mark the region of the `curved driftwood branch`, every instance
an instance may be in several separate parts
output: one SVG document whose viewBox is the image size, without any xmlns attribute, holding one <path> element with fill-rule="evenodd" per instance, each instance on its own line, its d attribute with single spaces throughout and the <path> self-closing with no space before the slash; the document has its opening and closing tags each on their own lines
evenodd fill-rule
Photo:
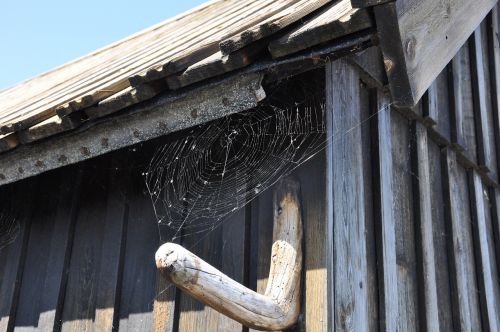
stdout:
<svg viewBox="0 0 500 332">
<path fill-rule="evenodd" d="M 255 292 L 233 280 L 181 246 L 173 243 L 166 243 L 159 248 L 156 254 L 156 264 L 162 275 L 168 280 L 193 297 L 220 312 L 251 328 L 270 330 L 280 330 L 295 325 L 300 312 L 300 289 L 302 261 L 302 224 L 299 200 L 299 187 L 298 182 L 288 178 L 280 181 L 274 193 L 274 224 L 270 271 L 267 287 L 264 295 Z"/>
</svg>

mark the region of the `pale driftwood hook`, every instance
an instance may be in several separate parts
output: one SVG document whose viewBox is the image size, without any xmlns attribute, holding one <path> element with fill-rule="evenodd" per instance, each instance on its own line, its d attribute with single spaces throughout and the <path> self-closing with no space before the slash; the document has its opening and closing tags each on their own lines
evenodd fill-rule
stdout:
<svg viewBox="0 0 500 332">
<path fill-rule="evenodd" d="M 287 178 L 280 181 L 273 195 L 274 220 L 273 241 L 269 279 L 264 295 L 255 292 L 233 280 L 181 246 L 173 243 L 166 243 L 159 248 L 155 256 L 157 267 L 165 278 L 193 297 L 216 310 L 253 329 L 280 330 L 294 325 L 297 321 L 300 311 L 300 291 L 302 260 L 302 224 L 299 200 L 299 184 L 294 180 Z"/>
</svg>

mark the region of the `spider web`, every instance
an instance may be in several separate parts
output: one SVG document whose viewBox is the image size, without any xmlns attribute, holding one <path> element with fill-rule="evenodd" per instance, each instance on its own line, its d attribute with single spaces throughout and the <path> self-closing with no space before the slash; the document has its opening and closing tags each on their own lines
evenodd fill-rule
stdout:
<svg viewBox="0 0 500 332">
<path fill-rule="evenodd" d="M 4 213 L 0 212 L 0 252 L 9 245 L 13 243 L 16 239 L 19 234 L 20 230 L 20 225 L 18 221 L 8 213 Z"/>
<path fill-rule="evenodd" d="M 151 197 L 158 223 L 162 225 L 167 225 L 176 231 L 172 241 L 180 237 L 209 231 L 215 228 L 227 217 L 244 206 L 283 177 L 312 157 L 326 146 L 326 132 L 324 122 L 324 104 L 311 104 L 289 109 L 284 109 L 274 106 L 262 106 L 256 109 L 228 116 L 194 128 L 185 136 L 160 148 L 153 158 L 147 170 L 144 174 L 148 190 Z"/>
</svg>

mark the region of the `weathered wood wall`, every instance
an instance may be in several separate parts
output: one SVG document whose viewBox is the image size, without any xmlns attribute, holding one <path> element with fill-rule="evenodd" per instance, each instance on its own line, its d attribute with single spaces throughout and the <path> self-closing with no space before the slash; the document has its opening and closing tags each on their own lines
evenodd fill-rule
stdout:
<svg viewBox="0 0 500 332">
<path fill-rule="evenodd" d="M 341 139 L 333 141 L 327 161 L 327 176 L 333 199 L 331 213 L 333 228 L 333 267 L 328 271 L 334 281 L 329 301 L 334 316 L 331 325 L 336 331 L 420 331 L 485 330 L 498 332 L 500 317 L 500 277 L 498 266 L 500 249 L 499 224 L 498 150 L 500 133 L 498 92 L 499 70 L 498 8 L 495 8 L 433 83 L 415 109 L 388 109 L 389 99 L 366 79 L 347 61 L 339 61 L 329 64 L 326 71 L 328 111 L 330 115 L 329 127 L 334 137 L 341 134 Z M 371 114 L 369 127 L 358 125 Z M 368 284 L 375 277 L 375 283 Z"/>
<path fill-rule="evenodd" d="M 496 7 L 430 87 L 416 108 L 397 110 L 390 107 L 390 98 L 352 62 L 341 60 L 327 64 L 325 71 L 305 74 L 292 80 L 271 96 L 277 99 L 296 98 L 309 91 L 325 91 L 327 113 L 326 124 L 331 142 L 324 151 L 294 172 L 301 183 L 304 229 L 303 310 L 297 330 L 318 331 L 340 331 L 497 330 L 500 323 L 500 189 L 498 185 L 500 140 L 498 85 L 500 81 L 499 13 Z M 107 331 L 247 331 L 244 327 L 193 300 L 170 286 L 157 275 L 153 257 L 162 240 L 171 237 L 173 231 L 156 225 L 151 203 L 146 193 L 141 175 L 159 140 L 0 188 L 2 207 L 16 212 L 22 227 L 17 240 L 0 254 L 0 331 L 67 331 L 84 330 Z M 187 236 L 181 243 L 233 278 L 259 291 L 264 291 L 269 267 L 272 227 L 272 191 L 266 191 L 249 205 L 202 239 Z"/>
</svg>

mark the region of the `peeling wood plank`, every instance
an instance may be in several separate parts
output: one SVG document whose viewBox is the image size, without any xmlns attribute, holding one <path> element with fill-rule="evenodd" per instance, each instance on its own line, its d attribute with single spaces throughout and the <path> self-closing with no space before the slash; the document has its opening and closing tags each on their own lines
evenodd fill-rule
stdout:
<svg viewBox="0 0 500 332">
<path fill-rule="evenodd" d="M 276 40 L 269 42 L 269 50 L 273 58 L 279 58 L 311 47 L 358 31 L 372 27 L 371 18 L 366 10 L 354 9 L 349 0 L 343 0 L 328 5 L 312 18 L 295 29 Z"/>
<path fill-rule="evenodd" d="M 17 149 L 12 153 L 0 155 L 0 185 L 38 174 L 45 171 L 91 158 L 104 153 L 180 130 L 227 115 L 254 107 L 265 95 L 260 85 L 261 78 L 259 74 L 251 74 L 228 79 L 219 84 L 215 83 L 186 93 L 170 102 L 168 97 L 160 98 L 142 106 L 134 111 L 101 123 L 71 135 L 55 139 L 49 139 L 34 146 L 24 146 Z"/>
</svg>

